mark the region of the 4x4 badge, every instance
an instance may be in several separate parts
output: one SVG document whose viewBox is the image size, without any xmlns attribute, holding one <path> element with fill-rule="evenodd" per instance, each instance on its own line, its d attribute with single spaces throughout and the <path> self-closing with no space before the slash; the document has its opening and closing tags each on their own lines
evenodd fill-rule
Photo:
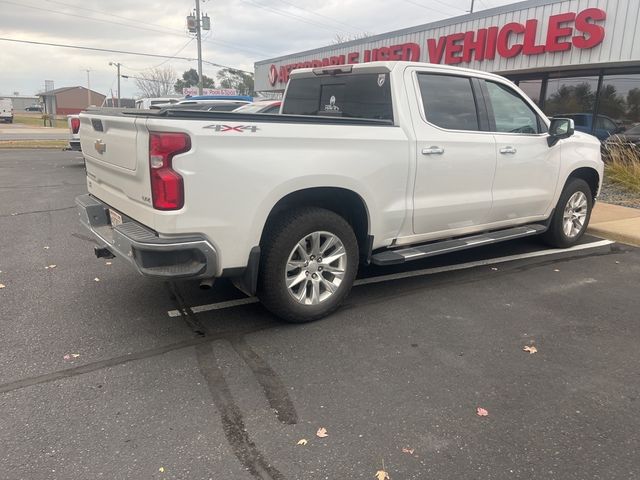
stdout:
<svg viewBox="0 0 640 480">
<path fill-rule="evenodd" d="M 250 131 L 251 133 L 255 133 L 259 128 L 254 125 L 249 125 L 245 126 L 245 125 L 234 126 L 218 124 L 208 125 L 202 128 L 209 129 L 213 129 L 217 132 L 237 132 L 242 133 L 246 131 Z"/>
</svg>

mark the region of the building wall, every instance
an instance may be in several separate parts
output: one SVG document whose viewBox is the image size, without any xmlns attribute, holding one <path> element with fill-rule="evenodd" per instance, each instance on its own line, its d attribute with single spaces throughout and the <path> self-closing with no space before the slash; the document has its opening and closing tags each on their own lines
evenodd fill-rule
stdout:
<svg viewBox="0 0 640 480">
<path fill-rule="evenodd" d="M 318 62 L 343 55 L 347 60 L 350 54 L 357 54 L 358 62 L 362 62 L 367 50 L 404 44 L 416 44 L 420 50 L 419 61 L 428 62 L 433 59 L 429 56 L 428 40 L 437 41 L 443 37 L 495 27 L 502 27 L 513 22 L 524 25 L 529 20 L 538 20 L 535 36 L 535 45 L 544 45 L 547 41 L 549 20 L 554 14 L 577 13 L 594 8 L 603 10 L 606 14 L 606 20 L 593 22 L 605 28 L 604 40 L 594 47 L 586 49 L 577 48 L 575 44 L 567 51 L 549 52 L 533 55 L 520 54 L 510 58 L 504 58 L 497 54 L 494 59 L 477 60 L 474 55 L 470 61 L 455 63 L 459 66 L 500 73 L 566 69 L 575 68 L 586 65 L 619 66 L 640 64 L 640 0 L 530 0 L 515 4 L 496 8 L 426 25 L 401 30 L 335 46 L 330 46 L 255 63 L 255 83 L 257 91 L 283 90 L 285 84 L 282 80 L 281 68 L 305 62 Z M 510 46 L 524 41 L 524 34 L 513 33 L 508 37 Z M 562 25 L 573 27 L 574 32 L 562 40 L 571 40 L 571 35 L 577 35 L 575 20 Z M 279 81 L 273 86 L 269 80 L 269 75 L 276 72 Z M 439 63 L 445 63 L 445 55 Z"/>
<path fill-rule="evenodd" d="M 12 100 L 13 107 L 15 112 L 24 112 L 26 108 L 30 106 L 35 104 L 39 104 L 40 100 L 38 96 L 6 96 L 3 98 L 8 98 Z"/>
<path fill-rule="evenodd" d="M 63 91 L 56 94 L 56 114 L 61 115 L 76 114 L 90 106 L 87 103 L 87 89 L 83 87 L 75 87 L 75 88 Z M 91 91 L 91 101 L 90 105 L 95 105 L 99 106 L 103 103 L 105 96 L 96 92 Z"/>
</svg>

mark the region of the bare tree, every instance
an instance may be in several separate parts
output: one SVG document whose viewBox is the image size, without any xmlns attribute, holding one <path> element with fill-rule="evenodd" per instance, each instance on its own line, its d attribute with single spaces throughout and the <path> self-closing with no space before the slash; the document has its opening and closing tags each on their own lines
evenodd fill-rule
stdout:
<svg viewBox="0 0 640 480">
<path fill-rule="evenodd" d="M 169 95 L 174 94 L 174 85 L 176 82 L 177 76 L 175 72 L 170 66 L 167 66 L 162 68 L 153 68 L 140 74 L 136 79 L 136 85 L 141 96 L 145 98 L 162 97 Z"/>
<path fill-rule="evenodd" d="M 335 45 L 351 41 L 356 40 L 364 39 L 371 36 L 372 34 L 368 32 L 358 32 L 360 33 L 355 33 L 344 35 L 345 34 L 336 33 L 331 43 Z"/>
</svg>

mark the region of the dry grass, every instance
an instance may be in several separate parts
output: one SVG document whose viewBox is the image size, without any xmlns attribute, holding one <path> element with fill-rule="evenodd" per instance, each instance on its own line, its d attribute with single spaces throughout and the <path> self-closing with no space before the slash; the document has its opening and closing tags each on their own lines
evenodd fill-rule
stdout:
<svg viewBox="0 0 640 480">
<path fill-rule="evenodd" d="M 65 140 L 2 140 L 0 143 L 0 149 L 57 149 L 62 150 L 68 146 L 68 142 Z"/>
<path fill-rule="evenodd" d="M 633 194 L 640 195 L 640 149 L 636 146 L 632 146 L 615 143 L 611 143 L 606 145 L 604 156 L 606 164 L 606 176 L 613 182 L 623 187 Z"/>
<path fill-rule="evenodd" d="M 41 113 L 24 113 L 20 114 L 14 115 L 14 123 L 19 124 L 44 127 L 44 125 Z M 64 118 L 57 118 L 55 122 L 52 121 L 52 126 L 60 128 L 68 128 L 67 119 L 65 115 Z M 48 120 L 46 126 L 50 126 Z"/>
</svg>

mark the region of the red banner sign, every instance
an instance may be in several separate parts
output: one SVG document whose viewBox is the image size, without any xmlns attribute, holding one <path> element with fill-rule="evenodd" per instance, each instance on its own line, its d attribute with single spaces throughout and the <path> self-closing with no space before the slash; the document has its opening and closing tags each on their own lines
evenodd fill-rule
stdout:
<svg viewBox="0 0 640 480">
<path fill-rule="evenodd" d="M 597 8 L 588 8 L 578 13 L 570 12 L 549 16 L 547 23 L 547 34 L 544 43 L 537 44 L 535 39 L 539 28 L 539 21 L 535 19 L 527 20 L 524 24 L 515 22 L 509 23 L 501 27 L 494 26 L 464 33 L 457 33 L 427 40 L 425 46 L 429 63 L 454 65 L 476 61 L 493 60 L 497 57 L 510 58 L 520 55 L 536 55 L 566 51 L 572 48 L 587 49 L 597 46 L 604 40 L 605 28 L 597 23 L 606 20 L 606 12 Z M 405 43 L 365 50 L 362 54 L 358 51 L 351 52 L 345 55 L 340 55 L 279 66 L 271 65 L 269 72 L 269 83 L 274 87 L 277 83 L 286 84 L 291 71 L 298 68 L 315 68 L 334 65 L 365 63 L 375 61 L 421 61 L 421 46 L 416 43 Z"/>
</svg>

